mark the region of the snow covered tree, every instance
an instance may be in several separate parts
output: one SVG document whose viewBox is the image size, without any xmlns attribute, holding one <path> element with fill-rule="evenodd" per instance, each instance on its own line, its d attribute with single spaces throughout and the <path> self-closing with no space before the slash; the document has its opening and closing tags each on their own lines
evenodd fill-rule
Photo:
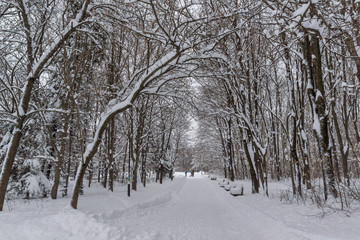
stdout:
<svg viewBox="0 0 360 240">
<path fill-rule="evenodd" d="M 69 37 L 74 33 L 76 29 L 83 25 L 88 15 L 90 0 L 84 1 L 79 10 L 74 17 L 66 22 L 61 26 L 56 25 L 59 15 L 54 14 L 59 11 L 70 11 L 66 7 L 57 2 L 51 2 L 41 1 L 37 2 L 23 1 L 20 0 L 13 3 L 9 1 L 4 13 L 1 15 L 5 22 L 9 23 L 5 26 L 11 31 L 7 31 L 9 34 L 2 35 L 1 41 L 12 46 L 14 50 L 10 53 L 15 61 L 9 62 L 11 71 L 17 74 L 8 75 L 14 80 L 17 79 L 18 85 L 7 85 L 10 93 L 18 92 L 12 95 L 12 101 L 15 101 L 14 108 L 15 118 L 10 118 L 13 123 L 13 128 L 10 132 L 10 140 L 7 146 L 6 152 L 0 177 L 0 210 L 2 210 L 7 187 L 15 157 L 21 140 L 23 127 L 27 117 L 34 85 L 38 83 L 46 65 L 47 65 Z M 57 26 L 58 34 L 50 34 L 49 31 L 54 32 L 52 27 Z"/>
</svg>

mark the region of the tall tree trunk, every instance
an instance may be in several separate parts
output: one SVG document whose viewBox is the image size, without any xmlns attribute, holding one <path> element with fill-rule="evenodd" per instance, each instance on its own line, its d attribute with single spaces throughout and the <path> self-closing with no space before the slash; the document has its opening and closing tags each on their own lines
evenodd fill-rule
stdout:
<svg viewBox="0 0 360 240">
<path fill-rule="evenodd" d="M 163 164 L 160 164 L 159 171 L 159 181 L 161 185 L 163 182 L 164 172 L 164 168 Z"/>
<path fill-rule="evenodd" d="M 57 152 L 57 161 L 55 167 L 54 181 L 53 185 L 51 189 L 51 196 L 52 200 L 57 198 L 57 194 L 60 183 L 61 171 L 62 166 L 64 162 L 65 151 L 66 147 L 66 142 L 68 135 L 68 129 L 70 118 L 70 114 L 66 114 L 64 118 L 64 125 L 62 134 L 61 139 L 60 150 L 55 152 Z M 65 108 L 67 111 L 68 107 L 68 103 L 65 104 Z M 53 143 L 53 147 L 56 148 L 56 146 L 54 142 Z M 67 101 L 69 100 L 68 98 Z"/>
<path fill-rule="evenodd" d="M 128 142 L 127 140 L 125 147 L 124 157 L 122 167 L 121 181 L 124 185 L 125 183 L 125 179 L 126 165 L 128 149 Z"/>
<path fill-rule="evenodd" d="M 337 141 L 339 145 L 340 155 L 343 169 L 343 173 L 345 180 L 346 183 L 349 187 L 350 181 L 350 180 L 348 172 L 348 164 L 347 162 L 348 156 L 349 150 L 348 152 L 348 147 L 345 148 L 343 138 L 341 134 L 342 130 L 341 132 L 340 126 L 338 120 L 336 108 L 336 100 L 335 102 L 336 96 L 335 97 L 336 93 L 335 83 L 332 77 L 332 73 L 329 73 L 330 83 L 330 88 L 334 88 L 332 95 L 334 99 L 331 103 L 331 113 L 334 127 L 337 139 Z M 344 122 L 345 131 L 346 133 L 348 128 L 347 111 L 347 96 L 346 89 L 343 94 L 343 102 Z M 332 70 L 332 66 L 331 62 L 326 53 L 328 69 Z M 343 70 L 344 79 L 346 79 L 346 75 L 345 68 L 343 65 L 344 69 Z M 332 143 L 335 145 L 335 142 Z M 345 61 L 345 59 L 342 60 Z M 336 145 L 335 148 L 336 150 Z"/>
<path fill-rule="evenodd" d="M 309 155 L 309 145 L 308 141 L 307 134 L 305 131 L 305 111 L 300 111 L 299 128 L 299 138 L 301 153 L 303 161 L 303 184 L 306 185 L 306 189 L 310 189 L 312 188 L 311 179 L 310 164 Z M 299 104 L 299 109 L 303 110 L 305 107 L 306 91 L 305 87 L 307 83 L 306 82 L 306 68 L 302 65 L 301 64 L 301 69 L 297 70 L 302 73 L 301 77 L 302 81 L 297 81 L 298 85 L 298 90 L 300 99 Z"/>
<path fill-rule="evenodd" d="M 286 77 L 288 82 L 289 90 L 289 95 L 290 115 L 289 113 L 290 122 L 288 126 L 289 135 L 290 143 L 290 156 L 295 172 L 294 176 L 296 179 L 294 192 L 300 196 L 302 196 L 301 179 L 301 174 L 300 165 L 297 152 L 297 137 L 298 133 L 297 128 L 297 123 L 298 117 L 296 100 L 295 91 L 295 81 L 291 71 L 290 65 L 290 52 L 286 38 L 285 31 L 282 35 L 282 39 L 284 46 L 284 57 L 286 72 Z"/>
<path fill-rule="evenodd" d="M 252 193 L 259 193 L 259 189 L 260 185 L 258 176 L 255 169 L 255 165 L 254 152 L 253 147 L 251 142 L 246 142 L 248 141 L 244 140 L 244 147 L 246 156 L 248 160 L 248 162 L 250 173 L 252 184 Z"/>
<path fill-rule="evenodd" d="M 147 143 L 142 155 L 141 168 L 141 180 L 144 187 L 146 187 L 146 179 L 147 181 L 146 176 L 147 178 L 146 173 L 146 163 L 147 153 L 149 149 L 149 144 Z"/>
<path fill-rule="evenodd" d="M 145 121 L 146 111 L 147 107 L 148 99 L 144 106 L 143 104 L 141 107 L 138 112 L 138 125 L 136 133 L 135 144 L 136 144 L 135 151 L 135 162 L 133 172 L 133 176 L 132 189 L 136 191 L 137 190 L 138 174 L 139 162 L 140 160 L 141 150 L 143 143 L 143 133 Z"/>
<path fill-rule="evenodd" d="M 228 122 L 228 127 L 227 140 L 226 138 L 227 144 L 228 157 L 229 163 L 228 161 L 229 171 L 229 176 L 231 181 L 234 181 L 235 179 L 234 163 L 233 154 L 232 134 L 232 122 L 231 117 L 229 117 Z"/>
<path fill-rule="evenodd" d="M 70 126 L 69 130 L 69 134 L 68 151 L 68 161 L 66 166 L 67 166 L 66 172 L 65 183 L 63 197 L 68 196 L 68 192 L 70 173 L 71 169 L 72 157 L 72 129 Z M 72 116 L 71 119 L 70 121 L 72 121 Z"/>
<path fill-rule="evenodd" d="M 323 162 L 325 183 L 327 186 L 324 192 L 326 200 L 328 195 L 328 190 L 335 197 L 337 197 L 337 192 L 335 184 L 335 179 L 332 162 L 330 156 L 328 125 L 328 115 L 326 105 L 325 92 L 325 88 L 322 73 L 322 68 L 320 46 L 318 34 L 311 34 L 311 40 L 309 40 L 309 35 L 305 34 L 305 44 L 304 48 L 308 70 L 308 77 L 309 81 L 308 86 L 308 91 L 312 105 L 314 126 L 314 134 L 318 142 L 320 156 Z"/>
<path fill-rule="evenodd" d="M 115 119 L 112 119 L 109 124 L 108 131 L 108 150 L 107 150 L 109 165 L 109 177 L 108 175 L 109 180 L 108 182 L 109 184 L 108 189 L 113 192 L 114 188 L 114 164 L 115 138 Z"/>
</svg>

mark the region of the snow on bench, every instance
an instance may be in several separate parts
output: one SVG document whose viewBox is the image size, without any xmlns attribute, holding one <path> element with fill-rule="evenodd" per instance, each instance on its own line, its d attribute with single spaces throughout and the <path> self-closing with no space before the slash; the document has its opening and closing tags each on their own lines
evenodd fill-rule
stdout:
<svg viewBox="0 0 360 240">
<path fill-rule="evenodd" d="M 217 176 L 213 175 L 210 175 L 210 180 L 217 180 Z"/>
<path fill-rule="evenodd" d="M 224 187 L 229 184 L 229 180 L 227 179 L 223 179 L 223 181 L 219 182 L 219 186 L 222 187 Z"/>
<path fill-rule="evenodd" d="M 243 194 L 243 192 L 244 188 L 242 184 L 241 184 L 239 185 L 238 185 L 234 187 L 230 188 L 230 194 L 234 196 L 244 195 Z"/>
<path fill-rule="evenodd" d="M 230 182 L 229 184 L 224 186 L 224 188 L 227 192 L 228 191 L 232 188 L 233 188 L 237 186 L 235 182 Z"/>
</svg>

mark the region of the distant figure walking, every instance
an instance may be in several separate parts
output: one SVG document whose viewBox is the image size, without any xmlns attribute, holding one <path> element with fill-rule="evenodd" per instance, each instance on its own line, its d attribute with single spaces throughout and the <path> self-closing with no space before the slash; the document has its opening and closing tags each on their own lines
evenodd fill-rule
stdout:
<svg viewBox="0 0 360 240">
<path fill-rule="evenodd" d="M 187 171 L 185 171 L 185 177 L 187 177 Z"/>
<path fill-rule="evenodd" d="M 191 177 L 194 177 L 194 170 L 192 170 L 191 173 Z"/>
</svg>

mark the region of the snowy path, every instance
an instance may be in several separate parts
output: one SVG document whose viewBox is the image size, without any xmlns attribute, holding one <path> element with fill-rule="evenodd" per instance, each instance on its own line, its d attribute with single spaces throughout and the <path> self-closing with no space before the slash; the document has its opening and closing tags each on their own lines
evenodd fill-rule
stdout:
<svg viewBox="0 0 360 240">
<path fill-rule="evenodd" d="M 209 183 L 200 178 L 187 178 L 183 188 L 177 194 L 172 192 L 172 200 L 167 204 L 160 207 L 147 209 L 132 216 L 125 224 L 124 239 L 190 239 L 239 239 L 239 234 L 240 230 L 239 226 L 232 221 L 238 218 L 238 214 L 234 208 L 225 201 Z"/>
<path fill-rule="evenodd" d="M 131 198 L 126 197 L 126 186 L 118 186 L 114 193 L 110 192 L 96 184 L 90 189 L 85 189 L 85 195 L 80 198 L 79 209 L 75 210 L 69 208 L 69 198 L 60 198 L 56 201 L 50 200 L 25 202 L 15 201 L 7 206 L 10 210 L 0 213 L 0 239 L 13 240 L 90 240 L 94 239 L 102 240 L 226 240 L 359 240 L 360 232 L 358 225 L 360 218 L 360 211 L 356 211 L 351 217 L 335 214 L 324 219 L 319 219 L 314 216 L 316 209 L 302 205 L 281 203 L 278 198 L 268 198 L 258 194 L 252 194 L 248 192 L 250 188 L 246 186 L 244 196 L 234 197 L 219 187 L 217 182 L 203 176 L 191 178 L 186 178 L 181 175 L 177 175 L 173 182 L 167 181 L 162 185 L 154 183 L 150 184 L 145 188 L 139 187 L 138 192 L 132 192 Z"/>
<path fill-rule="evenodd" d="M 272 239 L 283 240 L 333 239 L 310 234 L 289 227 L 282 222 L 264 214 L 253 208 L 241 203 L 241 201 L 235 201 L 233 197 L 218 187 L 215 183 L 210 181 L 206 178 L 182 178 L 174 186 L 178 186 L 172 189 L 163 197 L 138 206 L 133 211 L 129 211 L 120 215 L 112 214 L 113 220 L 106 222 L 114 227 L 119 226 L 120 231 L 111 235 L 115 238 L 125 240 L 145 240 L 149 239 L 166 240 L 188 239 L 199 240 L 216 240 L 220 239 L 229 240 L 255 240 L 264 239 L 268 240 Z"/>
</svg>

